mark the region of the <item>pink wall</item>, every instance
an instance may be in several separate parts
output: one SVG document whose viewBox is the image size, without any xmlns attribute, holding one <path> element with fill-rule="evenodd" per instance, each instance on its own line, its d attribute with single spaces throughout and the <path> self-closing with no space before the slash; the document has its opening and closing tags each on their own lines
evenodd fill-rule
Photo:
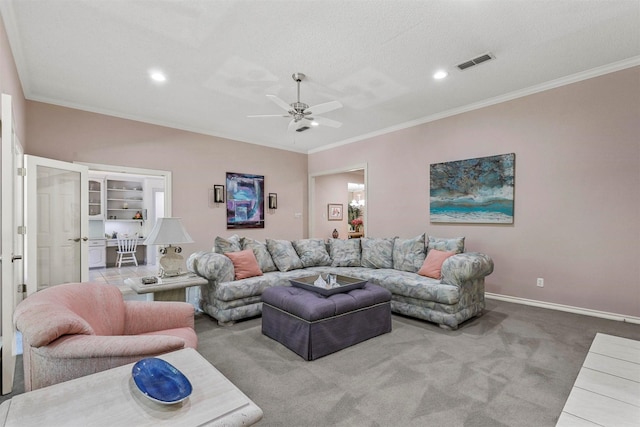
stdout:
<svg viewBox="0 0 640 427">
<path fill-rule="evenodd" d="M 495 271 L 487 280 L 487 292 L 640 317 L 640 73 L 639 66 L 551 90 L 310 155 L 309 174 L 348 166 L 345 162 L 366 162 L 368 166 L 368 235 L 414 237 L 422 232 L 443 237 L 466 236 L 466 250 L 487 252 L 495 261 Z M 516 153 L 515 220 L 514 225 L 455 225 L 429 224 L 429 164 L 506 153 Z M 545 288 L 536 287 L 537 277 L 545 278 Z"/>
<path fill-rule="evenodd" d="M 15 132 L 19 139 L 23 148 L 26 148 L 25 121 L 25 99 L 23 91 L 7 36 L 3 20 L 0 18 L 0 93 L 12 95 L 13 111 L 15 127 Z M 2 107 L 0 105 L 0 112 Z"/>
<path fill-rule="evenodd" d="M 266 238 L 297 239 L 306 236 L 307 227 L 307 155 L 157 126 L 38 102 L 27 101 L 27 125 L 29 141 L 28 154 L 72 162 L 76 161 L 171 171 L 173 183 L 173 216 L 182 217 L 185 226 L 195 243 L 183 247 L 186 254 L 199 250 L 210 250 L 217 235 L 227 236 L 235 233 L 261 240 Z M 226 212 L 223 204 L 218 207 L 208 207 L 208 191 L 215 184 L 225 184 L 226 172 L 252 173 L 265 176 L 265 193 L 274 192 L 278 194 L 278 210 L 265 212 L 265 229 L 226 230 Z M 295 213 L 301 213 L 300 218 L 295 218 Z"/>
</svg>

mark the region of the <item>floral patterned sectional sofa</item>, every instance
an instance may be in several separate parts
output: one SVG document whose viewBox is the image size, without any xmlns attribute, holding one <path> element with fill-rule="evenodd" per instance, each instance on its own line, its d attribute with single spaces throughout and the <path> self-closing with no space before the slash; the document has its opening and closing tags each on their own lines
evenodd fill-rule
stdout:
<svg viewBox="0 0 640 427">
<path fill-rule="evenodd" d="M 366 280 L 389 290 L 392 294 L 391 308 L 393 312 L 436 323 L 446 329 L 455 329 L 466 320 L 482 314 L 484 307 L 484 278 L 493 272 L 493 261 L 488 255 L 475 252 L 464 252 L 464 238 L 444 239 L 423 234 L 411 239 L 392 238 L 330 239 L 327 244 L 323 239 L 278 240 L 268 239 L 264 243 L 250 238 L 234 235 L 228 238 L 216 237 L 213 252 L 202 251 L 191 254 L 187 262 L 188 270 L 207 279 L 209 284 L 201 286 L 201 309 L 222 325 L 231 324 L 237 320 L 258 316 L 262 310 L 261 295 L 264 289 L 274 286 L 290 286 L 289 280 L 328 272 Z"/>
</svg>

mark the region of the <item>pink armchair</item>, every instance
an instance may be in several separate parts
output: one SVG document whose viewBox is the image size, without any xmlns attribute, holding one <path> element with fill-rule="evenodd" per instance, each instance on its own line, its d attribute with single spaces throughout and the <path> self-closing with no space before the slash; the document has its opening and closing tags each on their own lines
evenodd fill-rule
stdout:
<svg viewBox="0 0 640 427">
<path fill-rule="evenodd" d="M 31 295 L 16 307 L 14 319 L 17 328 L 23 335 L 23 356 L 25 391 L 33 390 L 137 361 L 146 357 L 150 357 L 188 347 L 197 348 L 197 336 L 194 329 L 194 308 L 191 304 L 179 302 L 124 301 L 118 286 L 87 283 L 73 283 L 54 286 Z"/>
</svg>

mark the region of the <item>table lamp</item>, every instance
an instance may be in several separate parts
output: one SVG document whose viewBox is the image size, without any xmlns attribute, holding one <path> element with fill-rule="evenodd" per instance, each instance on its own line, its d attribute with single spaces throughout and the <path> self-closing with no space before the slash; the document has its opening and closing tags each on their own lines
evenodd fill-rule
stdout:
<svg viewBox="0 0 640 427">
<path fill-rule="evenodd" d="M 184 259 L 180 254 L 182 250 L 177 244 L 192 243 L 192 239 L 186 231 L 181 222 L 181 218 L 165 218 L 158 218 L 150 234 L 146 239 L 144 245 L 160 245 L 165 247 L 161 248 L 159 252 L 163 255 L 160 259 L 159 277 L 172 277 L 182 274 L 182 267 Z"/>
</svg>

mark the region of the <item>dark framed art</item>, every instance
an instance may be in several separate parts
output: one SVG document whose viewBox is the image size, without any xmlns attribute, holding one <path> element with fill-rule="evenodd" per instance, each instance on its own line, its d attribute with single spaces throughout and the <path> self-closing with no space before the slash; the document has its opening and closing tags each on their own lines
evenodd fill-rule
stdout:
<svg viewBox="0 0 640 427">
<path fill-rule="evenodd" d="M 227 198 L 226 206 L 227 214 L 227 229 L 256 228 L 264 228 L 264 176 L 260 175 L 227 172 L 226 176 Z"/>
</svg>

